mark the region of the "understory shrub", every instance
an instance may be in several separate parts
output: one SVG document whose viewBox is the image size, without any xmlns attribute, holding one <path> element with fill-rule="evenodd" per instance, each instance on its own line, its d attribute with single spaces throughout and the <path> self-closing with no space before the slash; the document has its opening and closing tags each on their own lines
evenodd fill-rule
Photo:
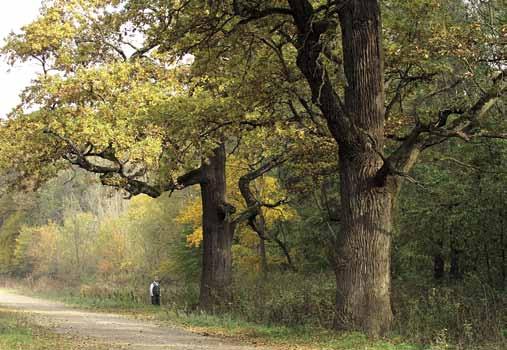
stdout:
<svg viewBox="0 0 507 350">
<path fill-rule="evenodd" d="M 507 346 L 506 330 L 507 326 L 507 294 L 491 287 L 475 276 L 466 276 L 461 282 L 449 281 L 438 284 L 431 280 L 407 281 L 395 281 L 393 288 L 393 304 L 395 315 L 395 332 L 414 341 L 428 344 L 446 341 L 456 345 L 458 349 L 473 349 L 476 345 L 490 342 Z"/>
</svg>

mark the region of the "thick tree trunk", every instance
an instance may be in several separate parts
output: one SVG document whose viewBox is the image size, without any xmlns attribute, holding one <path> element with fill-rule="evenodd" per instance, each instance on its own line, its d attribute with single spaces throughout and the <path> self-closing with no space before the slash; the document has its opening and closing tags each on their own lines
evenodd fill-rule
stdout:
<svg viewBox="0 0 507 350">
<path fill-rule="evenodd" d="M 362 175 L 374 170 L 376 161 L 365 157 L 363 162 L 350 162 L 345 159 L 341 160 L 342 229 L 337 256 L 336 273 L 337 293 L 336 297 L 337 307 L 337 327 L 344 329 L 357 329 L 365 331 L 372 336 L 377 336 L 385 333 L 390 327 L 392 319 L 392 311 L 390 301 L 390 287 L 391 283 L 390 266 L 393 194 L 385 189 L 372 187 Z"/>
<path fill-rule="evenodd" d="M 339 146 L 339 154 L 341 185 L 341 211 L 342 231 L 338 240 L 336 268 L 337 292 L 337 327 L 362 330 L 373 336 L 381 335 L 390 328 L 392 319 L 390 300 L 390 265 L 392 214 L 394 200 L 399 188 L 394 167 L 399 166 L 399 171 L 407 171 L 417 158 L 419 130 L 415 130 L 395 154 L 395 159 L 383 160 L 384 143 L 385 105 L 380 7 L 379 0 L 350 0 L 340 4 L 339 13 L 342 36 L 343 65 L 345 74 L 345 103 L 342 102 L 326 69 L 325 61 L 322 57 L 323 45 L 321 35 L 329 29 L 330 21 L 317 19 L 311 2 L 306 0 L 288 0 L 299 33 L 297 47 L 298 51 L 297 64 L 306 78 L 311 89 L 313 102 L 318 105 L 328 123 L 329 129 Z"/>
<path fill-rule="evenodd" d="M 232 297 L 231 289 L 232 277 L 232 256 L 231 251 L 234 226 L 228 222 L 227 218 L 230 213 L 230 208 L 225 202 L 226 189 L 225 166 L 226 159 L 225 148 L 223 144 L 214 151 L 214 155 L 202 166 L 203 180 L 201 184 L 201 190 L 203 210 L 203 257 L 199 304 L 202 309 L 212 312 L 221 311 L 229 305 Z"/>
<path fill-rule="evenodd" d="M 383 334 L 390 328 L 393 315 L 390 300 L 390 288 L 391 284 L 390 263 L 393 203 L 397 192 L 397 186 L 392 177 L 384 176 L 379 177 L 379 171 L 385 164 L 380 155 L 383 151 L 384 139 L 384 94 L 383 61 L 379 5 L 377 0 L 349 1 L 340 12 L 345 73 L 347 80 L 345 95 L 345 113 L 352 125 L 350 134 L 343 142 L 343 135 L 334 135 L 339 142 L 342 224 L 342 232 L 339 241 L 336 269 L 337 293 L 337 323 L 340 328 L 362 330 L 375 337 Z"/>
</svg>

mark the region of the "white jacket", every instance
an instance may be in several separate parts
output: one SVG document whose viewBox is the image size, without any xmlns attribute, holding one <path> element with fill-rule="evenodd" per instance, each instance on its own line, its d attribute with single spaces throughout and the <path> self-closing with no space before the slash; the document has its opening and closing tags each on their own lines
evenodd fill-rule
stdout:
<svg viewBox="0 0 507 350">
<path fill-rule="evenodd" d="M 150 290 L 150 296 L 154 296 L 153 294 L 153 290 L 156 285 L 160 286 L 158 282 L 154 281 L 150 284 L 149 292 Z M 159 296 L 161 294 L 160 292 Z"/>
</svg>

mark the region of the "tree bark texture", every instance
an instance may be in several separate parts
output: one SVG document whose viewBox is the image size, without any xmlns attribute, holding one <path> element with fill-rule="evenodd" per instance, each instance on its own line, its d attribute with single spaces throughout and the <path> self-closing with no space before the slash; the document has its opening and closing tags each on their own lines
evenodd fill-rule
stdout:
<svg viewBox="0 0 507 350">
<path fill-rule="evenodd" d="M 345 329 L 362 329 L 374 337 L 383 334 L 389 329 L 392 319 L 392 313 L 390 301 L 390 287 L 391 283 L 390 266 L 393 194 L 389 191 L 373 187 L 368 182 L 366 174 L 375 169 L 373 160 L 365 156 L 363 161 L 358 163 L 357 159 L 353 162 L 341 160 L 342 230 L 339 237 L 336 270 L 337 294 L 336 298 L 337 316 L 337 327 Z"/>
<path fill-rule="evenodd" d="M 393 205 L 397 190 L 397 185 L 392 178 L 379 183 L 374 180 L 385 163 L 380 155 L 384 144 L 384 93 L 383 60 L 379 3 L 375 0 L 351 1 L 340 11 L 345 74 L 347 81 L 345 96 L 345 114 L 352 126 L 350 133 L 345 142 L 341 142 L 339 151 L 342 219 L 342 231 L 339 239 L 336 269 L 337 293 L 337 324 L 340 328 L 364 330 L 372 336 L 379 336 L 389 330 L 393 316 L 390 301 L 390 290 L 391 286 L 390 265 Z"/>
<path fill-rule="evenodd" d="M 326 19 L 318 20 L 309 0 L 288 0 L 299 33 L 297 64 L 309 84 L 313 101 L 320 109 L 327 121 L 329 129 L 339 146 L 341 209 L 341 231 L 336 250 L 336 271 L 337 295 L 336 299 L 337 327 L 350 330 L 362 330 L 374 337 L 382 335 L 390 328 L 393 316 L 390 301 L 391 276 L 390 265 L 392 218 L 394 201 L 399 189 L 398 171 L 393 167 L 398 166 L 404 171 L 408 171 L 418 155 L 417 140 L 419 130 L 409 137 L 406 146 L 400 148 L 393 160 L 383 157 L 385 113 L 385 103 L 380 5 L 378 0 L 352 0 L 341 3 L 339 10 L 339 19 L 342 35 L 343 64 L 345 76 L 345 98 L 342 102 L 321 58 L 324 44 L 320 37 L 332 24 Z"/>
<path fill-rule="evenodd" d="M 203 180 L 201 184 L 201 189 L 203 212 L 202 222 L 203 226 L 203 257 L 199 304 L 202 309 L 213 312 L 226 308 L 230 302 L 232 297 L 231 289 L 232 277 L 232 255 L 231 251 L 234 226 L 227 220 L 230 210 L 225 200 L 226 190 L 225 165 L 226 159 L 225 148 L 223 144 L 214 151 L 213 156 L 202 166 L 203 174 Z"/>
</svg>

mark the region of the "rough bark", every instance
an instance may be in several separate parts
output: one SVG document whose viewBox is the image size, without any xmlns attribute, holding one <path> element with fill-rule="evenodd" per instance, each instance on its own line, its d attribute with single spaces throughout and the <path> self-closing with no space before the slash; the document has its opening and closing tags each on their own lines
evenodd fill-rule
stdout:
<svg viewBox="0 0 507 350">
<path fill-rule="evenodd" d="M 340 144 L 340 173 L 342 220 L 342 231 L 339 241 L 336 273 L 337 285 L 337 327 L 348 329 L 361 329 L 373 336 L 379 336 L 389 330 L 393 316 L 390 301 L 390 288 L 391 284 L 390 267 L 391 241 L 393 206 L 398 187 L 394 180 L 388 177 L 379 183 L 374 180 L 385 162 L 381 156 L 384 142 L 384 93 L 383 62 L 379 4 L 376 0 L 350 1 L 340 12 L 345 73 L 348 84 L 345 94 L 345 113 L 354 125 L 353 136 L 348 138 L 355 141 Z"/>
<path fill-rule="evenodd" d="M 339 240 L 336 269 L 337 293 L 336 297 L 337 317 L 337 327 L 344 329 L 362 329 L 374 337 L 383 334 L 389 329 L 392 319 L 392 311 L 390 301 L 390 287 L 391 283 L 390 266 L 393 192 L 385 189 L 373 187 L 363 175 L 376 170 L 375 161 L 363 154 L 363 161 L 358 164 L 357 158 L 354 162 L 342 159 L 341 164 L 342 230 Z"/>
<path fill-rule="evenodd" d="M 390 258 L 393 203 L 399 187 L 390 163 L 382 156 L 384 141 L 384 101 L 383 57 L 381 39 L 380 7 L 377 0 L 347 1 L 339 8 L 339 16 L 342 32 L 343 64 L 346 78 L 345 101 L 341 102 L 319 56 L 322 52 L 321 34 L 326 31 L 329 23 L 314 19 L 314 11 L 309 1 L 301 0 L 289 0 L 299 34 L 297 64 L 309 83 L 314 103 L 318 105 L 327 121 L 331 133 L 339 145 L 341 208 L 342 231 L 339 238 L 337 249 L 336 273 L 337 291 L 336 296 L 337 327 L 343 329 L 355 329 L 362 330 L 375 337 L 384 334 L 390 327 L 392 319 L 390 300 Z M 402 158 L 410 158 L 408 154 Z"/>
<path fill-rule="evenodd" d="M 324 5 L 314 8 L 310 0 L 287 0 L 290 10 L 276 11 L 279 15 L 290 15 L 297 30 L 297 66 L 303 74 L 311 91 L 312 101 L 321 111 L 331 133 L 339 146 L 342 209 L 341 218 L 343 230 L 337 251 L 337 308 L 340 328 L 363 330 L 374 336 L 382 335 L 390 326 L 392 315 L 389 298 L 390 282 L 389 268 L 390 264 L 392 210 L 400 187 L 400 177 L 414 181 L 407 174 L 413 166 L 421 152 L 452 137 L 471 138 L 479 119 L 491 108 L 496 99 L 507 90 L 507 71 L 503 71 L 493 82 L 494 86 L 489 90 L 467 112 L 455 108 L 447 109 L 448 113 L 461 114 L 452 124 L 446 125 L 448 119 L 439 119 L 438 123 L 423 124 L 418 118 L 411 134 L 397 140 L 402 143 L 389 157 L 383 155 L 384 144 L 385 106 L 380 6 L 380 0 L 359 0 L 329 1 Z M 330 77 L 326 68 L 326 46 L 321 39 L 324 33 L 335 26 L 334 16 L 338 12 L 342 35 L 343 60 L 332 60 L 337 64 L 343 64 L 345 75 L 345 101 L 341 100 L 336 83 Z M 261 15 L 247 8 L 243 8 L 244 12 L 237 9 L 236 14 L 245 17 L 244 23 L 258 19 Z M 422 102 L 426 102 L 448 89 L 439 89 L 425 97 Z M 263 11 L 262 16 L 269 16 L 272 11 Z M 326 16 L 322 15 L 321 9 L 327 9 Z M 414 113 L 419 104 L 414 103 Z"/>
<path fill-rule="evenodd" d="M 202 167 L 203 182 L 201 184 L 201 190 L 203 213 L 203 242 L 202 246 L 203 256 L 199 304 L 202 309 L 213 312 L 219 311 L 227 307 L 232 298 L 231 288 L 232 280 L 232 255 L 231 250 L 235 224 L 230 223 L 228 218 L 233 208 L 225 203 L 226 188 L 225 165 L 226 159 L 225 148 L 223 144 L 216 149 L 213 154 Z"/>
</svg>

